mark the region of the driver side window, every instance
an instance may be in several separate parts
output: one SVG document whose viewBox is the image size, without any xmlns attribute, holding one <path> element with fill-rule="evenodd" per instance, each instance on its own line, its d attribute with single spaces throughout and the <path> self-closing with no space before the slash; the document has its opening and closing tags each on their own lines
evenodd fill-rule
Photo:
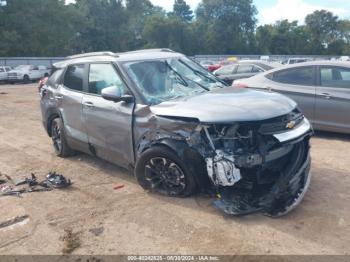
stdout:
<svg viewBox="0 0 350 262">
<path fill-rule="evenodd" d="M 100 95 L 102 90 L 105 88 L 114 86 L 120 89 L 122 96 L 128 94 L 127 89 L 125 85 L 119 76 L 112 64 L 91 64 L 90 67 L 89 73 L 89 77 L 88 92 L 92 94 L 95 94 Z"/>
</svg>

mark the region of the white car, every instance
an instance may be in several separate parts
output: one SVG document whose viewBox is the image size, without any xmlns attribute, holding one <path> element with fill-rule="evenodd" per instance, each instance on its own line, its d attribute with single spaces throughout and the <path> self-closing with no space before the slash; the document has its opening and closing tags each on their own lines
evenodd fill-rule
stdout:
<svg viewBox="0 0 350 262">
<path fill-rule="evenodd" d="M 27 83 L 32 81 L 34 80 L 38 80 L 44 77 L 46 77 L 50 75 L 50 70 L 45 66 L 25 65 L 20 65 L 15 68 L 9 72 L 8 73 L 8 81 L 11 82 L 23 82 Z"/>
<path fill-rule="evenodd" d="M 8 76 L 8 72 L 12 70 L 12 68 L 8 66 L 0 66 L 0 81 L 7 81 L 8 77 L 7 74 Z"/>
<path fill-rule="evenodd" d="M 282 62 L 282 64 L 289 65 L 300 63 L 309 62 L 313 61 L 312 60 L 311 58 L 289 58 L 289 59 Z"/>
<path fill-rule="evenodd" d="M 341 56 L 339 59 L 339 61 L 350 61 L 350 57 L 348 56 Z"/>
</svg>

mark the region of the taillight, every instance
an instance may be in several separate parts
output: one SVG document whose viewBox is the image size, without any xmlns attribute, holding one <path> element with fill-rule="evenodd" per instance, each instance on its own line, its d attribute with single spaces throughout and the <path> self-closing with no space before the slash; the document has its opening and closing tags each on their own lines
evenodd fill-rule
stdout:
<svg viewBox="0 0 350 262">
<path fill-rule="evenodd" d="M 42 88 L 46 83 L 48 79 L 48 77 L 43 77 L 45 78 L 40 79 L 38 88 L 39 94 Z"/>
<path fill-rule="evenodd" d="M 248 85 L 241 83 L 234 83 L 233 82 L 232 87 L 239 88 L 248 88 Z"/>
</svg>

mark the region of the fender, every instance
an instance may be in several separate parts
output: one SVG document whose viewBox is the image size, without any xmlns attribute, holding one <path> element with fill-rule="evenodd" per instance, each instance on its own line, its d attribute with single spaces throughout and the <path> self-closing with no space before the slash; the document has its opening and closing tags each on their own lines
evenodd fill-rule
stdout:
<svg viewBox="0 0 350 262">
<path fill-rule="evenodd" d="M 154 142 L 146 147 L 141 154 L 153 146 L 158 145 L 165 146 L 172 150 L 176 154 L 177 154 L 186 165 L 189 169 L 195 179 L 196 182 L 201 191 L 206 192 L 212 188 L 212 184 L 207 173 L 206 164 L 204 159 L 197 150 L 191 147 L 187 144 L 185 140 L 177 140 L 169 138 L 165 138 Z"/>
</svg>

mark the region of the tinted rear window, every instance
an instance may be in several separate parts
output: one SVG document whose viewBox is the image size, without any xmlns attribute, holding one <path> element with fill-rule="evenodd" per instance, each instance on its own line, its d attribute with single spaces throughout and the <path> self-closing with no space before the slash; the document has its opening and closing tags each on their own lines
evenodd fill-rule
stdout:
<svg viewBox="0 0 350 262">
<path fill-rule="evenodd" d="M 240 73 L 251 73 L 253 69 L 253 66 L 251 65 L 239 65 L 237 71 L 238 75 Z"/>
<path fill-rule="evenodd" d="M 47 82 L 49 85 L 53 86 L 60 83 L 61 75 L 62 75 L 63 69 L 59 69 L 55 71 L 54 71 L 50 77 L 49 78 Z"/>
<path fill-rule="evenodd" d="M 296 85 L 313 85 L 313 68 L 311 67 L 302 67 L 300 68 L 294 68 L 276 72 L 273 74 L 273 78 L 272 80 L 277 82 Z"/>
<path fill-rule="evenodd" d="M 67 88 L 78 91 L 83 91 L 83 86 L 84 70 L 85 66 L 83 65 L 73 65 L 68 67 L 64 77 L 64 84 Z"/>
</svg>

